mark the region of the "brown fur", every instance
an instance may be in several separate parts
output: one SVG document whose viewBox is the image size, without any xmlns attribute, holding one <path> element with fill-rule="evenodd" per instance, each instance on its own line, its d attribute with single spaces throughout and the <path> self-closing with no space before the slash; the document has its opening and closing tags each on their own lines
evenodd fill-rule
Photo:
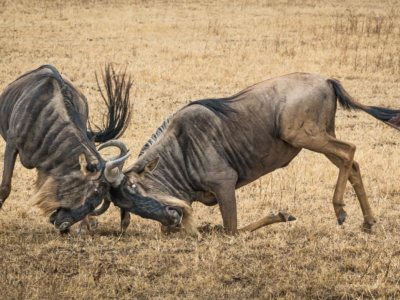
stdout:
<svg viewBox="0 0 400 300">
<path fill-rule="evenodd" d="M 400 111 L 362 105 L 350 96 L 338 81 L 318 74 L 294 73 L 257 83 L 230 97 L 221 99 L 207 99 L 192 102 L 177 112 L 167 123 L 163 124 L 141 152 L 141 156 L 125 173 L 138 188 L 138 192 L 161 202 L 171 204 L 163 199 L 180 199 L 176 205 L 186 202 L 188 208 L 194 200 L 209 205 L 219 205 L 225 228 L 229 234 L 237 234 L 237 211 L 235 190 L 250 183 L 264 175 L 287 165 L 303 148 L 323 154 L 340 170 L 333 198 L 333 206 L 339 225 L 343 223 L 347 215 L 343 208 L 343 200 L 346 184 L 349 180 L 356 192 L 364 217 L 363 229 L 370 230 L 375 221 L 374 215 L 367 199 L 358 165 L 354 160 L 355 145 L 337 139 L 335 135 L 335 115 L 338 102 L 345 109 L 357 109 L 362 110 L 385 122 L 398 115 Z M 282 212 L 280 216 L 268 216 L 245 228 L 253 229 L 274 223 L 295 220 L 290 216 Z M 154 169 L 153 162 L 159 157 L 158 165 Z M 190 230 L 195 227 L 192 222 L 188 221 Z M 146 171 L 148 166 L 152 167 L 151 172 Z"/>
</svg>

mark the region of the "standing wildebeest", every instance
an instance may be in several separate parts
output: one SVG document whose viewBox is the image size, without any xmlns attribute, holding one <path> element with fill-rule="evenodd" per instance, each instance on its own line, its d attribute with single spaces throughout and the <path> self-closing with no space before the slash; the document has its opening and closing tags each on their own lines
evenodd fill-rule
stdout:
<svg viewBox="0 0 400 300">
<path fill-rule="evenodd" d="M 49 65 L 45 65 L 37 69 L 27 73 L 9 85 L 0 97 L 0 133 L 6 142 L 3 177 L 0 189 L 0 208 L 10 194 L 12 177 L 15 161 L 19 153 L 21 164 L 28 169 L 36 168 L 38 172 L 37 186 L 38 190 L 31 200 L 47 214 L 53 213 L 50 219 L 62 232 L 75 223 L 85 218 L 80 227 L 89 227 L 87 215 L 93 212 L 107 194 L 113 181 L 106 180 L 105 174 L 118 174 L 124 162 L 129 155 L 127 153 L 111 158 L 106 163 L 102 158 L 92 142 L 104 142 L 120 136 L 127 127 L 130 116 L 129 91 L 133 82 L 125 77 L 125 73 L 117 75 L 109 64 L 106 68 L 103 77 L 107 95 L 107 99 L 101 94 L 108 108 L 105 123 L 106 128 L 95 132 L 87 130 L 88 106 L 86 98 L 65 76 L 61 76 L 55 68 Z M 175 219 L 180 217 L 181 210 L 177 209 L 172 215 Z M 167 209 L 165 216 L 172 216 L 169 208 Z M 121 152 L 127 147 L 120 146 Z"/>
<path fill-rule="evenodd" d="M 362 110 L 378 119 L 396 127 L 400 124 L 399 110 L 391 110 L 383 108 L 362 105 L 351 97 L 337 80 L 314 74 L 295 73 L 262 82 L 254 85 L 229 98 L 200 100 L 191 103 L 167 119 L 143 148 L 137 161 L 123 173 L 127 176 L 118 188 L 111 189 L 110 194 L 114 204 L 128 211 L 134 206 L 136 198 L 146 196 L 164 203 L 181 206 L 184 210 L 183 227 L 192 232 L 196 232 L 190 217 L 190 206 L 193 201 L 199 201 L 208 206 L 219 204 L 225 229 L 230 234 L 237 233 L 237 214 L 235 190 L 279 168 L 286 167 L 303 148 L 324 154 L 329 160 L 339 168 L 339 174 L 333 198 L 333 206 L 339 225 L 343 223 L 346 217 L 343 200 L 346 183 L 348 179 L 354 188 L 364 216 L 363 229 L 370 230 L 372 225 L 376 222 L 365 192 L 360 173 L 359 165 L 353 159 L 356 147 L 352 144 L 339 140 L 335 136 L 335 114 L 337 107 L 337 98 L 342 108 Z M 283 212 L 276 216 L 268 216 L 242 229 L 250 232 L 271 223 L 288 221 L 295 219 Z"/>
</svg>

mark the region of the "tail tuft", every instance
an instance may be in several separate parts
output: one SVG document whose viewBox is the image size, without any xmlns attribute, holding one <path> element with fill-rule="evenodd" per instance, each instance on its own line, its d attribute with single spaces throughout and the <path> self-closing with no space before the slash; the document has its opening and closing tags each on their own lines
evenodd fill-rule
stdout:
<svg viewBox="0 0 400 300">
<path fill-rule="evenodd" d="M 102 75 L 102 79 L 105 87 L 105 93 L 101 90 L 96 73 L 96 78 L 97 84 L 103 100 L 106 105 L 108 112 L 104 115 L 103 124 L 103 129 L 95 125 L 94 126 L 98 131 L 93 131 L 90 129 L 87 134 L 90 139 L 94 138 L 94 142 L 103 143 L 112 139 L 116 139 L 122 135 L 129 125 L 131 116 L 130 94 L 130 90 L 132 86 L 133 80 L 127 76 L 125 71 L 120 74 L 116 73 L 112 64 L 107 64 L 105 67 L 105 71 Z M 89 128 L 91 127 L 89 122 Z"/>
<path fill-rule="evenodd" d="M 377 119 L 382 121 L 386 123 L 391 126 L 398 127 L 399 127 L 400 123 L 400 110 L 394 110 L 380 107 L 372 106 L 366 111 L 368 113 Z"/>
</svg>

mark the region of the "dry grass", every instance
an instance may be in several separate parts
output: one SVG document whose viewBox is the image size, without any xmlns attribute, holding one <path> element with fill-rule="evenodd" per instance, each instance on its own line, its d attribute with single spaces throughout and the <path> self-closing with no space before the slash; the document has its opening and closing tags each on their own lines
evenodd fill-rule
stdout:
<svg viewBox="0 0 400 300">
<path fill-rule="evenodd" d="M 400 154 L 399 133 L 364 114 L 337 111 L 337 137 L 357 145 L 356 159 L 360 164 L 367 192 L 378 221 L 371 236 L 361 233 L 362 215 L 353 190 L 349 185 L 345 196 L 349 215 L 344 227 L 337 226 L 331 201 L 338 170 L 320 155 L 305 150 L 286 168 L 270 174 L 238 191 L 239 222 L 242 226 L 272 211 L 284 210 L 299 218 L 296 222 L 276 225 L 234 238 L 214 234 L 204 236 L 201 241 L 177 236 L 167 237 L 161 235 L 157 224 L 134 216 L 131 226 L 125 235 L 119 236 L 119 213 L 114 207 L 100 221 L 99 228 L 87 236 L 60 236 L 35 209 L 27 206 L 35 178 L 35 171 L 25 169 L 18 162 L 15 169 L 12 193 L 0 212 L 0 299 L 152 299 L 199 298 L 203 299 L 328 298 L 398 298 L 400 275 L 400 219 Z M 134 97 L 135 111 L 131 127 L 123 138 L 135 154 L 164 118 L 190 101 L 202 98 L 227 96 L 261 80 L 297 71 L 320 73 L 340 79 L 352 96 L 367 104 L 399 108 L 400 42 L 400 7 L 392 1 L 313 1 L 309 0 L 185 1 L 29 1 L 0 0 L 0 90 L 23 73 L 46 63 L 52 64 L 74 81 L 89 99 L 92 117 L 98 121 L 102 108 L 93 73 L 110 60 L 127 68 L 135 77 Z M 221 222 L 219 210 L 194 204 L 198 224 Z M 0 141 L 0 160 L 6 143 Z"/>
</svg>

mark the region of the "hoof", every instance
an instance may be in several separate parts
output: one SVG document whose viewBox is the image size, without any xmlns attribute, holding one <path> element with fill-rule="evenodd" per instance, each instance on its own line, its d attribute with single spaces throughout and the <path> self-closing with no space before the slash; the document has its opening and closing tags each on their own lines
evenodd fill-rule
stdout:
<svg viewBox="0 0 400 300">
<path fill-rule="evenodd" d="M 375 221 L 371 222 L 364 222 L 362 226 L 362 231 L 366 233 L 371 233 L 372 231 L 372 226 L 377 222 Z"/>
<path fill-rule="evenodd" d="M 71 225 L 70 222 L 65 222 L 61 224 L 59 228 L 60 231 L 64 231 L 68 229 Z"/>
<path fill-rule="evenodd" d="M 179 226 L 171 228 L 172 227 L 166 227 L 168 226 L 161 225 L 161 230 L 162 234 L 167 235 L 178 232 L 180 232 L 181 228 Z"/>
<path fill-rule="evenodd" d="M 224 227 L 220 224 L 218 224 L 214 226 L 214 231 L 220 232 L 224 232 Z"/>
<path fill-rule="evenodd" d="M 296 218 L 284 212 L 279 212 L 279 215 L 284 218 L 285 222 L 287 222 L 296 220 Z"/>
<path fill-rule="evenodd" d="M 96 228 L 98 225 L 98 219 L 95 219 L 91 221 L 90 226 L 92 228 Z"/>
<path fill-rule="evenodd" d="M 207 223 L 207 224 L 203 226 L 198 228 L 198 231 L 202 233 L 210 233 L 212 231 L 211 227 L 211 223 Z"/>
<path fill-rule="evenodd" d="M 347 216 L 347 213 L 343 213 L 337 220 L 339 225 L 342 225 L 344 222 Z"/>
<path fill-rule="evenodd" d="M 76 232 L 76 233 L 81 235 L 85 235 L 89 234 L 89 231 L 85 229 L 81 228 L 78 228 Z"/>
</svg>

